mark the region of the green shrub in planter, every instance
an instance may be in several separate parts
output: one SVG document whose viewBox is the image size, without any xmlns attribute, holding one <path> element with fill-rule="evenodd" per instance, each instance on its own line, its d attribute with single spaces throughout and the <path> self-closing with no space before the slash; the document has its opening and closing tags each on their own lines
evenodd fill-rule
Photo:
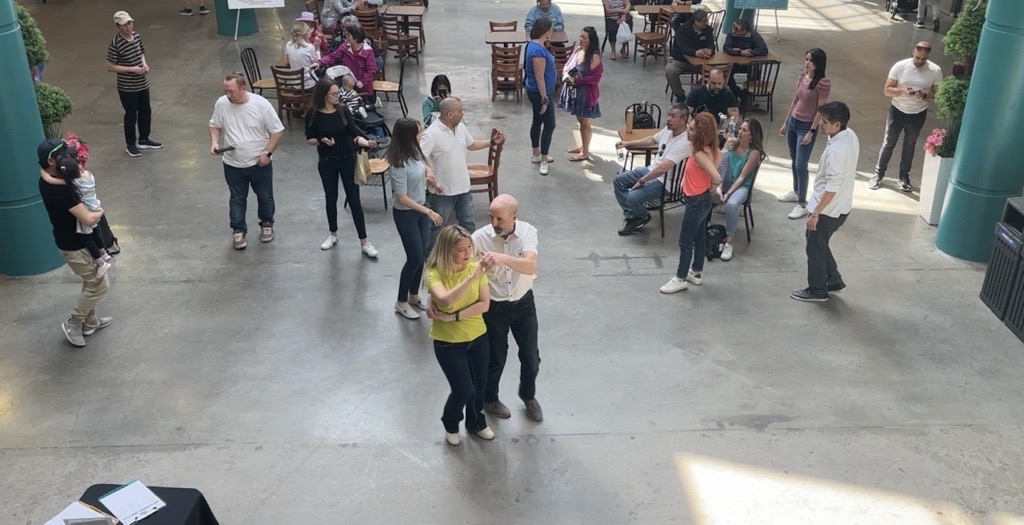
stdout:
<svg viewBox="0 0 1024 525">
<path fill-rule="evenodd" d="M 951 76 L 945 78 L 939 83 L 935 98 L 939 116 L 946 126 L 947 133 L 940 156 L 949 157 L 953 156 L 957 145 L 959 132 L 970 84 L 970 79 L 966 77 L 955 77 Z"/>
<path fill-rule="evenodd" d="M 20 25 L 28 59 L 29 66 L 41 65 L 50 60 L 50 56 L 46 48 L 46 41 L 34 19 L 22 5 L 16 5 L 19 25 Z"/>
<path fill-rule="evenodd" d="M 960 62 L 969 67 L 965 74 L 970 75 L 970 70 L 978 50 L 982 30 L 985 20 L 987 1 L 983 0 L 978 0 L 965 6 L 943 38 L 944 51 L 947 56 L 959 55 Z"/>
<path fill-rule="evenodd" d="M 35 82 L 35 91 L 43 127 L 48 138 L 60 137 L 60 123 L 71 114 L 73 107 L 72 101 L 66 92 L 60 88 L 43 82 Z"/>
</svg>

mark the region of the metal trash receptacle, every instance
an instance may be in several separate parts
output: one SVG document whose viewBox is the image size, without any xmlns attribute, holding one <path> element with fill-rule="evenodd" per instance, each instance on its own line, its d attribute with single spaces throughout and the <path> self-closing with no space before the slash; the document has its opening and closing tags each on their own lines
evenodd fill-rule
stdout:
<svg viewBox="0 0 1024 525">
<path fill-rule="evenodd" d="M 1017 286 L 1024 286 L 1024 282 L 1018 277 L 1022 255 L 1021 250 L 1024 243 L 1024 198 L 1018 197 L 1008 199 L 1004 209 L 1003 220 L 996 224 L 994 241 L 980 296 L 982 300 L 994 313 L 1002 321 L 1005 317 L 1012 293 Z"/>
</svg>

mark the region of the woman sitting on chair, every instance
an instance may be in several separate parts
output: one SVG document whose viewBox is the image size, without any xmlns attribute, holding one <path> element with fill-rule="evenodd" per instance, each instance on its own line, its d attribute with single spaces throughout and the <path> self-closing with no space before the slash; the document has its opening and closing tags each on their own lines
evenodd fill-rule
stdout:
<svg viewBox="0 0 1024 525">
<path fill-rule="evenodd" d="M 356 78 L 356 89 L 371 99 L 374 95 L 373 80 L 377 70 L 374 53 L 371 47 L 365 43 L 366 37 L 364 31 L 360 28 L 349 28 L 344 31 L 345 39 L 335 51 L 323 57 L 314 63 L 310 68 L 315 69 L 325 66 L 327 67 L 339 64 L 346 66 L 351 70 L 351 74 Z"/>
<path fill-rule="evenodd" d="M 441 101 L 451 95 L 452 90 L 450 80 L 446 75 L 441 74 L 435 76 L 431 83 L 431 90 L 430 95 L 425 98 L 422 105 L 423 119 L 424 126 L 429 126 L 440 112 L 439 105 Z"/>
<path fill-rule="evenodd" d="M 743 120 L 738 130 L 738 137 L 728 139 L 722 153 L 722 160 L 720 169 L 722 173 L 723 185 L 718 188 L 716 198 L 724 203 L 726 219 L 726 236 L 721 258 L 724 262 L 730 260 L 733 255 L 732 240 L 738 225 L 739 210 L 747 199 L 761 162 L 767 158 L 763 144 L 764 136 L 761 124 L 755 119 L 750 118 Z"/>
</svg>

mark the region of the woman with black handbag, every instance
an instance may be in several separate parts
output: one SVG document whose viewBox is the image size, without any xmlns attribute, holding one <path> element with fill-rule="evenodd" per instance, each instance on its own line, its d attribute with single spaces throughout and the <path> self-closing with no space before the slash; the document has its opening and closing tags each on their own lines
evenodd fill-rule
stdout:
<svg viewBox="0 0 1024 525">
<path fill-rule="evenodd" d="M 569 161 L 576 162 L 589 160 L 592 134 L 591 119 L 600 117 L 599 96 L 599 83 L 603 73 L 603 69 L 597 33 L 594 27 L 588 26 L 582 29 L 578 42 L 568 59 L 563 72 L 563 86 L 558 106 L 576 117 L 580 126 L 581 146 L 570 150 Z"/>
<path fill-rule="evenodd" d="M 339 104 L 339 87 L 329 79 L 320 79 L 314 88 L 313 107 L 305 116 L 305 131 L 308 143 L 316 146 L 319 158 L 318 169 L 324 190 L 330 235 L 321 245 L 321 250 L 329 250 L 338 244 L 337 233 L 337 203 L 340 178 L 358 235 L 363 254 L 371 258 L 376 258 L 379 251 L 368 241 L 358 185 L 355 180 L 356 148 L 375 148 L 377 143 L 364 135 L 355 124 L 353 117 L 345 105 Z"/>
</svg>

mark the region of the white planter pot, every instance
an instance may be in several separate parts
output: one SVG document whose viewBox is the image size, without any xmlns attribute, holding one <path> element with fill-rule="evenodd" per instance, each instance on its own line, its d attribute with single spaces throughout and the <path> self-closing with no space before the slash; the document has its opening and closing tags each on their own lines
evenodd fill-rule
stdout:
<svg viewBox="0 0 1024 525">
<path fill-rule="evenodd" d="M 953 166 L 954 159 L 927 154 L 924 159 L 920 191 L 919 214 L 928 225 L 937 225 L 940 217 Z"/>
</svg>

